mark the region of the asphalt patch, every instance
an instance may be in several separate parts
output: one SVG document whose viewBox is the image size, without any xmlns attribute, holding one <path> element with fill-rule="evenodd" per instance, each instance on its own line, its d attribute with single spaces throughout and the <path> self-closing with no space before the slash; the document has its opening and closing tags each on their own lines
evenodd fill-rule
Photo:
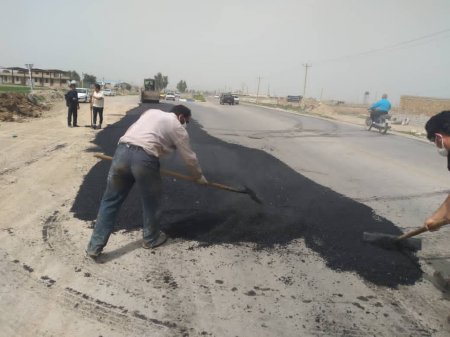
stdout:
<svg viewBox="0 0 450 337">
<path fill-rule="evenodd" d="M 400 230 L 390 221 L 375 214 L 371 208 L 342 195 L 303 176 L 269 154 L 262 151 L 224 142 L 207 134 L 194 120 L 188 128 L 193 149 L 197 154 L 205 175 L 208 180 L 236 187 L 249 186 L 262 201 L 261 205 L 256 203 L 247 195 L 220 190 L 170 178 L 164 178 L 161 217 L 162 228 L 172 237 L 198 241 L 203 245 L 253 243 L 259 248 L 271 249 L 276 245 L 285 245 L 296 239 L 304 239 L 307 246 L 318 253 L 326 262 L 327 266 L 333 270 L 355 272 L 366 280 L 378 285 L 396 287 L 401 284 L 414 284 L 422 275 L 416 256 L 407 252 L 388 250 L 362 242 L 363 232 L 378 232 L 395 235 L 401 234 Z M 100 160 L 86 176 L 71 209 L 77 218 L 89 221 L 95 219 L 101 198 L 106 186 L 106 179 L 110 162 Z M 131 124 L 137 120 L 141 113 L 150 108 L 158 108 L 168 111 L 172 105 L 164 104 L 144 104 L 132 110 L 120 121 L 107 127 L 97 134 L 92 151 L 100 151 L 112 157 L 119 139 Z M 142 216 L 139 198 L 134 188 L 124 203 L 118 218 L 116 230 L 141 230 Z M 187 173 L 178 155 L 173 154 L 162 161 L 162 168 Z"/>
</svg>

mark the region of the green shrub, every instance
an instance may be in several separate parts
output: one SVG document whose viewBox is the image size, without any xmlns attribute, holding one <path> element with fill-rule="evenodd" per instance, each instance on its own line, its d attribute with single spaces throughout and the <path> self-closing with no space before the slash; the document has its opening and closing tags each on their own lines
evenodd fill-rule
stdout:
<svg viewBox="0 0 450 337">
<path fill-rule="evenodd" d="M 202 94 L 196 94 L 193 96 L 193 100 L 194 99 L 197 101 L 206 102 L 206 100 Z"/>
<path fill-rule="evenodd" d="M 26 86 L 10 85 L 0 85 L 0 92 L 9 92 L 24 93 L 26 94 L 30 92 L 30 88 Z"/>
</svg>

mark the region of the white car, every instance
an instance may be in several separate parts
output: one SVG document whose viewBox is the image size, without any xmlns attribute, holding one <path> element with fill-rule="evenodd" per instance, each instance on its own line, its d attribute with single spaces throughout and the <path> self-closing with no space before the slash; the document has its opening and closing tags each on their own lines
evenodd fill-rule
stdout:
<svg viewBox="0 0 450 337">
<path fill-rule="evenodd" d="M 114 96 L 116 95 L 115 92 L 111 89 L 103 89 L 103 95 L 106 96 Z"/>
<path fill-rule="evenodd" d="M 90 93 L 88 89 L 84 88 L 76 88 L 77 93 L 78 97 L 78 101 L 80 102 L 84 102 L 86 103 L 90 101 Z"/>
<path fill-rule="evenodd" d="M 175 94 L 171 92 L 167 92 L 169 93 L 166 93 L 165 98 L 165 100 L 170 100 L 175 101 Z"/>
</svg>

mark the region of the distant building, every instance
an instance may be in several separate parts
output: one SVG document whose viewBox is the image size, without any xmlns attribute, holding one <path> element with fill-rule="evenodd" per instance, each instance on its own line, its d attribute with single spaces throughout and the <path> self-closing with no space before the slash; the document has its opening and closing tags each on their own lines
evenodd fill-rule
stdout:
<svg viewBox="0 0 450 337">
<path fill-rule="evenodd" d="M 60 70 L 54 69 L 43 69 L 33 68 L 31 72 L 31 76 L 33 83 L 33 87 L 43 87 L 58 88 L 62 87 L 66 88 L 70 81 L 70 76 L 68 72 Z M 19 67 L 10 67 L 6 68 L 0 68 L 0 84 L 21 85 L 29 85 L 30 78 L 28 69 Z"/>
</svg>

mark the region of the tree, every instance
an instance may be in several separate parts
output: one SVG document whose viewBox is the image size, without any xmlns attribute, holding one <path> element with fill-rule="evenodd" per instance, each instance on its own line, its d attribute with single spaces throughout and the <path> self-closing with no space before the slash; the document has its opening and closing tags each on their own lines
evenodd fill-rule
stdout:
<svg viewBox="0 0 450 337">
<path fill-rule="evenodd" d="M 179 92 L 184 93 L 186 91 L 187 87 L 187 85 L 185 81 L 184 80 L 180 80 L 180 82 L 176 85 L 178 86 L 176 86 Z"/>
<path fill-rule="evenodd" d="M 123 82 L 120 84 L 121 89 L 130 90 L 131 90 L 132 87 L 129 83 Z"/>
<path fill-rule="evenodd" d="M 164 90 L 167 86 L 169 82 L 168 81 L 168 76 L 163 76 L 160 72 L 156 75 L 155 76 L 156 90 Z"/>
<path fill-rule="evenodd" d="M 80 75 L 75 71 L 68 71 L 67 73 L 70 78 L 70 80 L 74 80 L 79 82 L 80 80 Z"/>
<path fill-rule="evenodd" d="M 83 86 L 89 87 L 97 82 L 96 76 L 88 74 L 84 74 L 83 81 Z"/>
</svg>

